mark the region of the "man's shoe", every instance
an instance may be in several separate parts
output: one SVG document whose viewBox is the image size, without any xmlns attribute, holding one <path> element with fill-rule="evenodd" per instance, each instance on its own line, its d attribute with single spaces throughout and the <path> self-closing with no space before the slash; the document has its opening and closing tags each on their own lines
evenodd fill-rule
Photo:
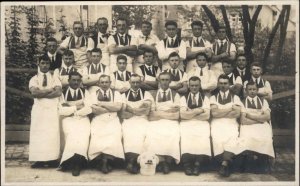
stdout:
<svg viewBox="0 0 300 186">
<path fill-rule="evenodd" d="M 31 165 L 31 168 L 43 168 L 45 164 L 44 162 L 40 162 L 39 161 L 35 162 L 35 163 Z"/>
<path fill-rule="evenodd" d="M 169 174 L 170 172 L 170 168 L 168 163 L 167 162 L 163 162 L 162 167 L 164 175 L 165 174 Z"/>
<path fill-rule="evenodd" d="M 72 175 L 75 176 L 79 176 L 80 174 L 80 172 L 81 170 L 79 165 L 74 165 L 72 171 Z"/>
<path fill-rule="evenodd" d="M 48 161 L 47 163 L 48 167 L 53 168 L 55 168 L 59 166 L 59 162 L 55 160 L 51 161 Z"/>
<path fill-rule="evenodd" d="M 199 167 L 194 167 L 193 171 L 193 175 L 198 176 L 200 175 L 200 171 Z"/>
<path fill-rule="evenodd" d="M 229 177 L 230 175 L 229 166 L 227 166 L 221 165 L 221 167 L 219 171 L 219 175 L 221 175 L 223 177 Z"/>
<path fill-rule="evenodd" d="M 126 169 L 129 173 L 132 173 L 133 171 L 133 164 L 132 163 L 128 163 Z"/>
<path fill-rule="evenodd" d="M 191 176 L 189 175 L 193 175 L 193 172 L 191 167 L 190 166 L 186 166 L 184 171 L 186 175 Z"/>
<path fill-rule="evenodd" d="M 109 168 L 108 170 L 107 162 L 103 162 L 101 169 L 102 173 L 106 174 L 109 173 Z"/>
</svg>

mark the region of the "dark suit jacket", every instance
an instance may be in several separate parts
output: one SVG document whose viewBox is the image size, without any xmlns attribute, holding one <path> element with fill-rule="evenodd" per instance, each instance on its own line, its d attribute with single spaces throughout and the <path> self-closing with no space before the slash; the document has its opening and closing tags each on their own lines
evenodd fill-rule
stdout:
<svg viewBox="0 0 300 186">
<path fill-rule="evenodd" d="M 49 58 L 46 52 L 44 55 L 45 56 L 50 60 L 50 70 L 55 70 L 56 68 L 60 68 L 62 63 L 62 55 L 58 53 L 56 53 L 55 61 L 53 62 L 52 63 L 52 59 Z"/>
<path fill-rule="evenodd" d="M 243 84 L 245 81 L 250 79 L 251 78 L 251 74 L 249 70 L 247 68 L 243 77 L 241 77 L 240 73 L 239 75 L 239 70 L 238 72 L 237 68 L 234 68 L 233 73 L 235 76 L 240 76 L 242 79 Z"/>
</svg>

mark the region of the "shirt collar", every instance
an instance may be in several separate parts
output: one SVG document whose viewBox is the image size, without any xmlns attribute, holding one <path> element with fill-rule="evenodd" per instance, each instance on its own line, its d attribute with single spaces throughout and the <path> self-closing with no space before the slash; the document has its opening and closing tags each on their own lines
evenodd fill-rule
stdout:
<svg viewBox="0 0 300 186">
<path fill-rule="evenodd" d="M 208 70 L 208 68 L 207 64 L 201 69 L 204 70 Z M 202 67 L 197 66 L 199 67 L 197 67 L 200 72 L 201 68 Z"/>
<path fill-rule="evenodd" d="M 126 70 L 122 72 L 123 71 L 118 70 L 118 74 L 124 74 L 125 76 Z"/>
<path fill-rule="evenodd" d="M 130 90 L 132 92 L 137 92 L 137 94 L 140 90 L 140 88 L 136 91 L 134 91 L 131 87 Z"/>
<path fill-rule="evenodd" d="M 168 40 L 170 43 L 172 39 L 174 39 L 174 43 L 177 37 L 177 35 L 176 35 L 172 38 L 168 36 Z"/>
<path fill-rule="evenodd" d="M 228 89 L 225 93 L 226 99 L 228 97 L 229 91 Z M 220 91 L 219 93 L 220 93 L 222 97 L 224 94 L 224 92 Z"/>
<path fill-rule="evenodd" d="M 41 72 L 39 68 L 38 69 L 38 75 L 40 75 L 44 76 L 44 74 L 46 74 L 47 77 L 50 73 L 49 71 L 47 72 L 46 73 Z"/>
<path fill-rule="evenodd" d="M 151 69 L 153 66 L 154 65 L 148 66 L 146 63 L 145 66 L 148 70 L 149 66 Z"/>
<path fill-rule="evenodd" d="M 197 41 L 198 38 L 200 42 L 201 39 L 202 41 L 202 36 L 197 37 L 193 36 L 193 40 Z"/>
<path fill-rule="evenodd" d="M 122 34 L 118 33 L 118 35 L 119 37 L 124 36 L 125 38 L 126 34 L 127 33 Z"/>
<path fill-rule="evenodd" d="M 170 90 L 170 88 L 169 88 L 166 90 L 165 91 L 163 89 L 159 88 L 159 91 L 162 95 L 164 91 L 165 93 L 166 92 L 168 94 Z"/>
<path fill-rule="evenodd" d="M 235 68 L 240 72 L 245 72 L 246 70 L 246 68 L 242 69 L 239 69 L 239 67 Z"/>
<path fill-rule="evenodd" d="M 231 73 L 227 75 L 230 79 L 231 78 L 233 74 L 234 73 Z"/>
<path fill-rule="evenodd" d="M 56 57 L 56 52 L 53 54 L 52 54 L 49 52 L 47 52 L 48 57 L 52 60 L 52 56 L 53 56 L 55 60 Z"/>
<path fill-rule="evenodd" d="M 223 40 L 217 39 L 217 41 L 220 45 L 222 40 L 223 44 L 227 42 L 226 38 L 225 40 L 224 38 Z"/>
<path fill-rule="evenodd" d="M 260 82 L 261 77 L 256 78 L 252 76 L 252 80 L 255 81 L 256 81 L 257 78 L 258 82 Z"/>
<path fill-rule="evenodd" d="M 106 93 L 108 96 L 111 90 L 110 87 L 107 91 L 106 89 Z M 99 90 L 103 95 L 104 93 L 104 89 L 103 91 L 100 87 Z"/>
<path fill-rule="evenodd" d="M 108 34 L 106 33 L 104 33 L 98 32 L 98 37 L 102 37 L 106 35 Z"/>
</svg>

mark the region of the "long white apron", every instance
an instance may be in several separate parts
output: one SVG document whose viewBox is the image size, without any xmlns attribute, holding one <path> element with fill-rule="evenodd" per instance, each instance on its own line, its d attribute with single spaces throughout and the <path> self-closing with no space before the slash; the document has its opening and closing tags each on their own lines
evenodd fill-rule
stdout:
<svg viewBox="0 0 300 186">
<path fill-rule="evenodd" d="M 91 124 L 91 133 L 90 146 L 88 152 L 89 160 L 92 160 L 102 153 L 108 154 L 113 156 L 116 157 L 124 159 L 124 153 L 122 143 L 122 131 L 120 122 L 116 112 L 111 112 L 113 113 L 107 113 L 99 115 L 93 118 Z"/>
<path fill-rule="evenodd" d="M 64 117 L 62 120 L 62 126 L 64 135 L 65 143 L 64 149 L 60 164 L 72 157 L 73 155 L 78 154 L 85 157 L 87 160 L 87 152 L 89 144 L 90 130 L 90 122 L 88 117 L 86 116 L 72 116 L 70 117 Z M 71 101 L 67 102 L 71 105 L 75 105 L 78 104 L 83 101 L 81 100 L 77 101 Z"/>
<path fill-rule="evenodd" d="M 213 144 L 213 148 L 214 154 L 215 156 L 221 154 L 225 151 L 228 151 L 234 153 L 237 151 L 237 142 L 239 133 L 238 130 L 238 123 L 235 118 L 213 118 L 211 122 L 211 132 Z M 232 107 L 233 103 L 232 102 L 224 105 L 218 105 L 219 109 L 223 109 Z"/>
<path fill-rule="evenodd" d="M 167 155 L 173 157 L 176 161 L 176 163 L 179 163 L 180 159 L 180 148 L 179 144 L 180 138 L 180 130 L 178 121 L 174 120 L 162 119 L 155 121 L 150 121 L 147 129 L 147 133 L 145 141 L 145 146 L 146 150 L 154 153 L 158 155 Z M 174 105 L 174 103 L 170 100 L 171 101 L 161 102 L 156 102 L 156 107 L 158 111 L 160 110 L 162 111 L 167 109 Z"/>
<path fill-rule="evenodd" d="M 46 161 L 55 160 L 59 158 L 60 148 L 60 140 L 59 123 L 59 119 L 58 108 L 59 98 L 54 98 L 50 99 L 46 98 L 35 98 L 31 113 L 30 139 L 29 148 L 29 161 Z"/>
<path fill-rule="evenodd" d="M 193 119 L 191 120 L 184 120 L 180 122 L 180 126 L 181 144 L 181 155 L 187 153 L 197 155 L 206 155 L 211 156 L 210 137 L 210 127 L 208 121 L 202 121 Z"/>
<path fill-rule="evenodd" d="M 122 124 L 123 141 L 125 153 L 130 152 L 140 154 L 145 151 L 144 146 L 144 145 L 146 134 L 147 129 L 149 122 L 146 116 L 134 116 L 132 117 L 124 120 Z M 133 102 L 128 101 L 127 104 L 131 106 L 133 108 L 137 108 L 141 106 L 143 102 L 143 100 L 139 101 Z"/>
<path fill-rule="evenodd" d="M 210 69 L 211 70 L 213 71 L 217 78 L 222 74 L 224 73 L 222 66 L 222 62 L 214 62 L 216 63 L 212 63 Z"/>
<path fill-rule="evenodd" d="M 240 145 L 244 148 L 241 150 L 249 150 L 268 155 L 272 157 L 275 157 L 272 137 L 273 137 L 272 130 L 272 126 L 268 122 L 264 122 L 264 123 L 253 124 L 249 125 L 241 125 L 240 132 Z M 256 109 L 252 109 L 246 108 L 246 112 L 249 113 L 257 113 Z"/>
</svg>

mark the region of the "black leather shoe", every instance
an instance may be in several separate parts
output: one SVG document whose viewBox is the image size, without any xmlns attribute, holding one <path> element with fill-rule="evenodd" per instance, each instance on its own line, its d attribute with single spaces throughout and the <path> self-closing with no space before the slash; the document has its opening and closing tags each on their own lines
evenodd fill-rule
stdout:
<svg viewBox="0 0 300 186">
<path fill-rule="evenodd" d="M 189 175 L 193 175 L 193 172 L 191 167 L 190 166 L 186 166 L 184 171 L 186 175 L 191 176 Z"/>
<path fill-rule="evenodd" d="M 230 175 L 229 166 L 227 166 L 221 165 L 221 167 L 219 171 L 219 175 L 223 177 L 229 177 Z"/>
<path fill-rule="evenodd" d="M 51 161 L 48 161 L 47 163 L 48 167 L 53 168 L 55 168 L 59 166 L 59 162 L 55 160 Z"/>
<path fill-rule="evenodd" d="M 162 168 L 164 174 L 169 174 L 170 172 L 170 168 L 168 163 L 167 162 L 163 162 L 162 167 Z"/>
<path fill-rule="evenodd" d="M 31 165 L 31 168 L 43 168 L 45 164 L 44 162 L 40 162 L 39 161 L 35 162 L 35 163 Z"/>
<path fill-rule="evenodd" d="M 109 173 L 109 168 L 108 170 L 107 162 L 103 162 L 101 169 L 102 173 L 106 174 Z"/>
<path fill-rule="evenodd" d="M 79 176 L 80 174 L 80 172 L 81 170 L 79 165 L 74 165 L 72 171 L 72 175 L 75 176 Z"/>
<path fill-rule="evenodd" d="M 199 167 L 194 167 L 193 171 L 193 175 L 198 176 L 200 175 L 200 171 Z"/>
<path fill-rule="evenodd" d="M 132 173 L 133 168 L 133 164 L 132 163 L 128 163 L 126 169 L 129 173 Z"/>
</svg>

